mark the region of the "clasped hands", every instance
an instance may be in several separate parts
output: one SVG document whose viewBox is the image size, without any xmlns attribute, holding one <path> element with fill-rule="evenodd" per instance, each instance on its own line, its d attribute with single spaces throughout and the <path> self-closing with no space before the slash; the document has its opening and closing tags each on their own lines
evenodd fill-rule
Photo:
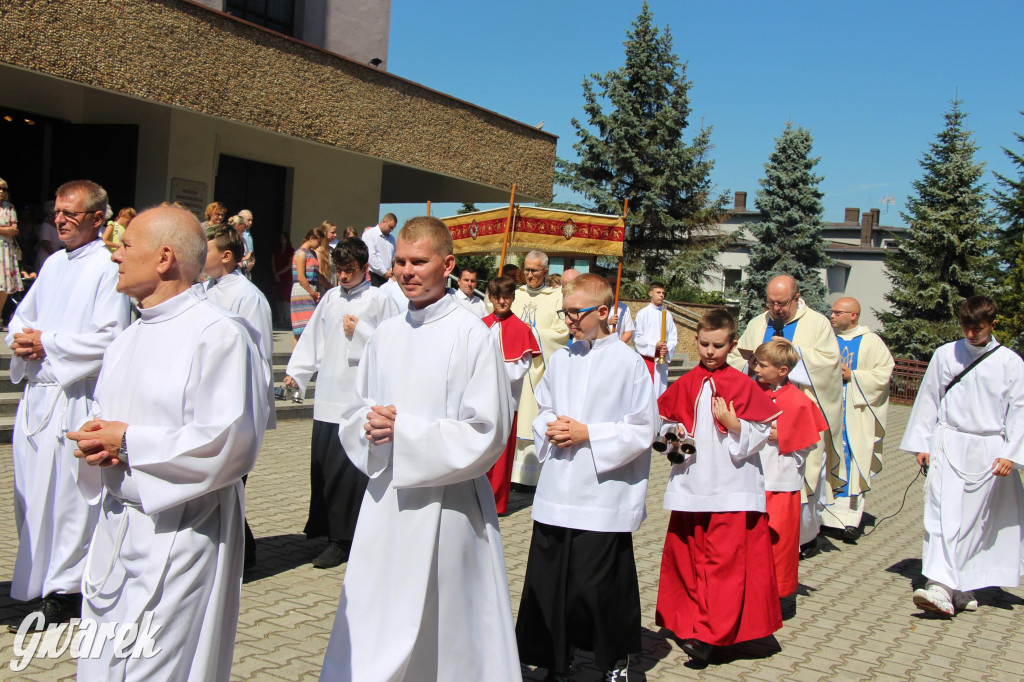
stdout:
<svg viewBox="0 0 1024 682">
<path fill-rule="evenodd" d="M 1004 477 L 1009 475 L 1013 470 L 1013 461 L 1003 458 L 996 458 L 993 463 L 992 467 L 994 476 Z M 930 453 L 920 452 L 916 454 L 917 463 L 922 467 L 928 467 L 930 463 Z"/>
<path fill-rule="evenodd" d="M 83 459 L 90 465 L 105 467 L 114 466 L 126 461 L 121 450 L 121 445 L 128 425 L 122 422 L 108 421 L 100 419 L 94 419 L 87 422 L 77 431 L 69 431 L 66 437 L 77 442 L 79 448 L 74 451 L 75 457 Z"/>
<path fill-rule="evenodd" d="M 367 439 L 374 445 L 382 445 L 391 442 L 394 436 L 394 425 L 397 414 L 396 408 L 393 404 L 386 406 L 372 406 L 366 416 L 368 421 L 364 425 Z"/>
<path fill-rule="evenodd" d="M 26 327 L 22 329 L 22 332 L 14 334 L 12 348 L 15 355 L 25 360 L 41 360 L 45 358 L 46 354 L 41 341 L 42 331 Z"/>
<path fill-rule="evenodd" d="M 574 445 L 578 445 L 589 441 L 589 431 L 587 426 L 578 421 L 563 415 L 559 415 L 556 420 L 548 423 L 545 435 L 551 444 L 557 447 L 566 448 Z"/>
</svg>

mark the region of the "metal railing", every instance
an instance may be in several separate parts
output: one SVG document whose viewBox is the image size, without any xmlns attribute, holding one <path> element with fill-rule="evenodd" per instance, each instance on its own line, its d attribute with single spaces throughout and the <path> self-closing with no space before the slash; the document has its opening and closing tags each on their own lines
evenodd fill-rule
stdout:
<svg viewBox="0 0 1024 682">
<path fill-rule="evenodd" d="M 895 366 L 890 382 L 890 403 L 909 405 L 913 403 L 916 396 L 928 364 L 927 362 L 895 357 Z"/>
</svg>

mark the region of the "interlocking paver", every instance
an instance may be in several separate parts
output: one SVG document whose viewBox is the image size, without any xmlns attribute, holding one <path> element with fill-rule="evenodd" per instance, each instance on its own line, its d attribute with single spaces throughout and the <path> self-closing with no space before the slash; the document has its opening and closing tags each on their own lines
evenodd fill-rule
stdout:
<svg viewBox="0 0 1024 682">
<path fill-rule="evenodd" d="M 993 589 L 980 592 L 981 611 L 949 620 L 918 615 L 910 601 L 910 590 L 920 582 L 922 478 L 911 487 L 903 511 L 853 546 L 827 539 L 822 554 L 800 564 L 801 589 L 794 613 L 774 637 L 782 649 L 765 659 L 763 649 L 729 650 L 705 667 L 690 664 L 674 639 L 654 623 L 661 550 L 669 514 L 660 508 L 668 473 L 667 462 L 654 457 L 648 501 L 649 517 L 634 538 L 643 609 L 643 653 L 631 660 L 631 678 L 651 680 L 907 680 L 1024 680 L 1024 589 Z M 243 584 L 233 680 L 316 680 L 327 644 L 344 576 L 344 566 L 333 570 L 315 570 L 309 563 L 323 547 L 323 540 L 307 541 L 301 533 L 307 510 L 310 420 L 282 421 L 279 429 L 268 434 L 247 489 L 247 516 L 258 539 L 259 564 Z M 894 513 L 917 470 L 911 457 L 896 450 L 910 409 L 895 405 L 890 411 L 885 470 L 875 479 L 867 510 L 876 520 Z M 518 608 L 531 532 L 528 495 L 513 493 L 509 513 L 500 522 L 514 612 Z M 56 661 L 33 661 L 22 674 L 10 671 L 14 636 L 0 632 L 0 679 L 73 680 L 76 665 L 67 655 Z M 6 596 L 18 541 L 12 521 L 0 525 L 0 624 L 17 623 L 30 609 Z M 0 446 L 0 497 L 11 499 L 13 488 L 10 446 Z M 591 680 L 600 677 L 588 654 L 580 653 L 576 680 Z M 546 671 L 526 669 L 524 679 L 542 679 Z"/>
</svg>

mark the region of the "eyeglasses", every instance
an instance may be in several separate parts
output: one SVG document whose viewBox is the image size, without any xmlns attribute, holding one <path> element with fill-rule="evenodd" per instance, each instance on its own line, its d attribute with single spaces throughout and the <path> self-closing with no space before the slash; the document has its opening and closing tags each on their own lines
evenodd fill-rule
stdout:
<svg viewBox="0 0 1024 682">
<path fill-rule="evenodd" d="M 542 272 L 546 269 L 540 268 L 542 269 L 528 268 L 524 268 L 524 272 L 526 273 L 533 274 L 537 274 Z"/>
<path fill-rule="evenodd" d="M 794 297 L 790 299 L 785 301 L 773 301 L 766 299 L 766 307 L 771 308 L 786 308 L 795 301 L 798 297 Z"/>
<path fill-rule="evenodd" d="M 830 316 L 839 316 L 843 314 L 853 314 L 852 311 L 832 310 L 829 312 Z"/>
<path fill-rule="evenodd" d="M 65 218 L 74 219 L 79 215 L 82 215 L 95 212 L 95 211 L 86 210 L 80 211 L 72 211 L 61 209 L 54 209 L 54 217 L 60 216 L 64 216 Z"/>
<path fill-rule="evenodd" d="M 601 306 L 592 306 L 592 307 L 576 310 L 569 310 L 561 309 L 556 311 L 558 318 L 563 321 L 567 319 L 572 322 L 578 322 L 589 312 L 597 309 Z"/>
</svg>

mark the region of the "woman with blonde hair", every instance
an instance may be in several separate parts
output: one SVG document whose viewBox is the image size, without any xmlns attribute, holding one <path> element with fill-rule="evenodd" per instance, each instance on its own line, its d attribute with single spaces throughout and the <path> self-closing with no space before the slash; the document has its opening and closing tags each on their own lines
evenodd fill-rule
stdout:
<svg viewBox="0 0 1024 682">
<path fill-rule="evenodd" d="M 316 249 L 319 266 L 318 290 L 323 294 L 336 285 L 336 270 L 331 255 L 330 242 L 337 238 L 337 227 L 332 221 L 323 221 L 319 229 L 324 233 L 324 238 Z"/>
<path fill-rule="evenodd" d="M 108 250 L 112 253 L 120 247 L 122 235 L 137 214 L 136 210 L 131 207 L 125 207 L 120 210 L 114 220 L 108 222 L 102 238 Z"/>
<path fill-rule="evenodd" d="M 21 255 L 15 238 L 18 234 L 18 217 L 14 206 L 9 200 L 9 189 L 7 181 L 0 177 L 0 311 L 2 311 L 9 294 L 19 292 L 23 290 L 18 259 Z"/>
<path fill-rule="evenodd" d="M 316 250 L 325 238 L 324 232 L 317 227 L 307 232 L 300 247 L 296 250 L 292 260 L 292 275 L 293 281 L 291 299 L 291 317 L 293 333 L 293 348 L 312 315 L 320 296 L 317 286 L 319 279 L 319 266 Z"/>
</svg>

